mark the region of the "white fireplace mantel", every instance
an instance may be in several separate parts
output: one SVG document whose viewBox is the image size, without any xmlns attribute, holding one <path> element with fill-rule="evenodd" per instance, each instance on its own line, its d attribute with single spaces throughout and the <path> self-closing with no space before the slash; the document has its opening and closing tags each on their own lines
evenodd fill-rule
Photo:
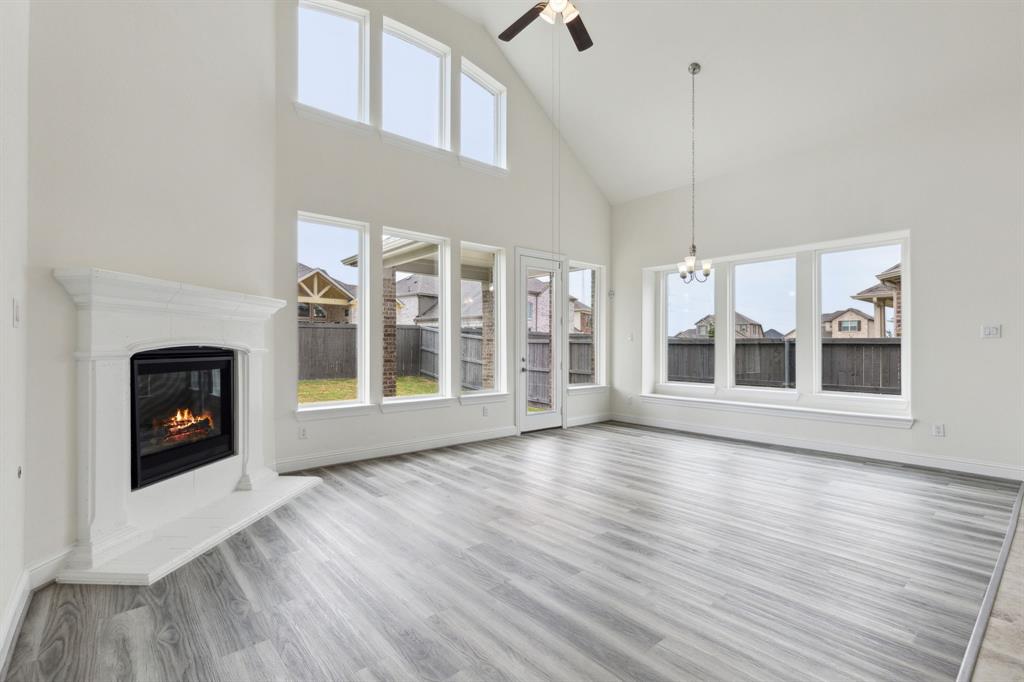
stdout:
<svg viewBox="0 0 1024 682">
<path fill-rule="evenodd" d="M 92 268 L 58 269 L 53 274 L 76 303 L 78 323 L 77 344 L 78 540 L 65 568 L 57 574 L 60 581 L 111 584 L 150 584 L 317 483 L 318 478 L 277 476 L 272 455 L 265 449 L 263 400 L 267 321 L 286 304 L 282 300 L 201 287 L 142 276 Z M 236 455 L 138 490 L 131 491 L 130 392 L 130 359 L 133 354 L 150 349 L 198 345 L 226 348 L 235 350 Z"/>
</svg>

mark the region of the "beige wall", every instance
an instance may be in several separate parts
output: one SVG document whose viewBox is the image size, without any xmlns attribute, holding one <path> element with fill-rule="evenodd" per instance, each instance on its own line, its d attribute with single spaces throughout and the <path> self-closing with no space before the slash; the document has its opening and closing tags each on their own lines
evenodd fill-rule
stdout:
<svg viewBox="0 0 1024 682">
<path fill-rule="evenodd" d="M 50 274 L 55 267 L 93 266 L 263 295 L 274 294 L 274 121 L 275 25 L 274 4 L 259 2 L 123 2 L 98 0 L 86 3 L 51 1 L 33 4 L 30 47 L 30 310 L 28 325 L 30 339 L 28 411 L 30 465 L 26 551 L 29 563 L 49 558 L 75 541 L 76 495 L 74 388 L 75 315 L 70 299 Z M 294 306 L 278 315 L 295 327 Z M 294 303 L 295 264 L 291 265 L 292 299 Z"/>
<path fill-rule="evenodd" d="M 28 166 L 27 161 L 28 129 L 28 38 L 30 11 L 29 2 L 0 2 L 0 667 L 2 667 L 19 603 L 19 585 L 23 569 L 23 527 L 25 516 L 25 479 L 17 476 L 18 468 L 27 465 L 25 443 L 25 401 L 27 341 L 24 317 L 29 313 L 26 300 Z M 16 298 L 21 302 L 23 321 L 16 329 L 12 323 L 12 302 Z"/>
<path fill-rule="evenodd" d="M 965 107 L 931 114 L 902 126 L 871 131 L 703 182 L 698 199 L 697 241 L 704 257 L 725 256 L 898 230 L 909 230 L 914 281 L 908 283 L 912 304 L 911 352 L 913 416 L 918 420 L 911 430 L 823 422 L 643 403 L 637 396 L 641 388 L 641 268 L 666 264 L 684 255 L 685 243 L 663 228 L 689 210 L 688 187 L 617 206 L 613 213 L 613 412 L 628 418 L 761 440 L 834 446 L 875 456 L 918 456 L 937 465 L 986 467 L 987 471 L 1019 477 L 1024 466 L 1020 423 L 1024 380 L 1022 344 L 1022 236 L 1024 232 L 1024 148 L 1021 60 L 1017 60 L 1015 86 Z M 970 277 L 950 276 L 950 254 L 968 254 L 985 267 L 972 268 Z M 981 340 L 980 326 L 989 322 L 1003 323 L 1003 339 Z M 931 437 L 933 423 L 946 423 L 947 438 Z M 964 361 L 969 370 L 950 374 L 950 364 Z M 806 320 L 820 313 L 806 308 Z"/>
</svg>

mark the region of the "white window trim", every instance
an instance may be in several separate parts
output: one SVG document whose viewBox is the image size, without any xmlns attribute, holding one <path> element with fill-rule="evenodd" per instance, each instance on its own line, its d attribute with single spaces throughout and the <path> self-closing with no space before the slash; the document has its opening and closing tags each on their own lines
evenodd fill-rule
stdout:
<svg viewBox="0 0 1024 682">
<path fill-rule="evenodd" d="M 494 389 L 483 391 L 463 392 L 460 377 L 456 380 L 456 388 L 461 401 L 482 401 L 485 396 L 508 395 L 506 326 L 507 296 L 506 280 L 507 266 L 504 248 L 464 241 L 460 245 L 460 257 L 458 278 L 460 295 L 461 293 L 461 254 L 463 249 L 469 249 L 474 251 L 490 253 L 494 255 L 493 276 L 495 290 L 494 303 L 494 344 Z M 461 304 L 455 310 L 459 311 L 458 325 L 461 331 Z M 461 349 L 455 361 L 459 363 L 461 374 Z M 453 355 L 456 354 L 453 341 Z"/>
<path fill-rule="evenodd" d="M 296 243 L 298 238 L 298 222 L 306 222 L 354 230 L 359 233 L 359 296 L 362 301 L 356 305 L 357 343 L 357 399 L 346 401 L 329 401 L 297 404 L 296 413 L 301 419 L 324 418 L 331 416 L 353 416 L 366 413 L 371 409 L 368 377 L 370 376 L 368 350 L 370 346 L 368 308 L 365 304 L 366 298 L 370 291 L 370 268 L 366 267 L 366 256 L 370 248 L 370 223 L 302 211 L 298 211 L 296 219 Z M 297 293 L 294 288 L 290 296 L 295 298 L 295 304 L 291 308 L 294 314 L 297 304 Z"/>
<path fill-rule="evenodd" d="M 461 73 L 467 76 L 495 97 L 494 165 L 461 155 L 460 160 L 473 162 L 486 166 L 491 166 L 501 169 L 507 170 L 507 88 L 482 69 L 466 58 L 461 57 Z"/>
<path fill-rule="evenodd" d="M 451 332 L 453 316 L 452 285 L 452 263 L 450 242 L 448 238 L 383 225 L 381 232 L 381 236 L 393 236 L 436 245 L 438 249 L 438 292 L 443 297 L 439 302 L 440 313 L 438 321 L 438 394 L 426 396 L 405 396 L 381 397 L 381 412 L 402 411 L 396 408 L 385 409 L 389 406 L 405 404 L 405 409 L 424 409 L 456 403 L 451 387 L 453 374 L 453 353 L 451 339 Z M 382 276 L 383 270 L 383 262 L 381 258 L 373 269 Z M 382 382 L 382 377 L 378 377 L 378 382 Z M 382 255 L 378 249 L 377 254 Z"/>
<path fill-rule="evenodd" d="M 451 72 L 451 51 L 450 47 L 400 22 L 383 16 L 383 33 L 391 35 L 431 53 L 439 58 L 439 80 L 441 91 L 439 95 L 440 111 L 437 149 L 451 152 L 451 109 L 452 95 Z M 405 139 L 402 135 L 382 129 L 382 134 Z M 426 147 L 432 147 L 432 145 L 413 140 Z M 383 95 L 383 78 L 380 89 Z M 383 110 L 381 116 L 383 122 Z"/>
<path fill-rule="evenodd" d="M 370 11 L 335 0 L 299 0 L 296 10 L 303 7 L 337 15 L 344 18 L 356 21 L 359 25 L 359 39 L 358 100 L 357 107 L 358 119 L 353 119 L 300 102 L 297 97 L 298 70 L 299 66 L 296 48 L 296 102 L 309 109 L 323 113 L 331 117 L 364 125 L 369 123 L 370 84 L 370 38 L 369 33 Z M 295 35 L 296 47 L 299 43 L 298 22 L 296 21 Z"/>
<path fill-rule="evenodd" d="M 566 301 L 568 301 L 568 277 L 574 269 L 593 269 L 595 276 L 593 292 L 592 311 L 595 362 L 595 376 L 593 382 L 586 384 L 566 385 L 570 394 L 580 394 L 589 393 L 607 387 L 607 344 L 606 303 L 607 299 L 605 269 L 602 265 L 580 261 L 570 260 L 567 271 L 566 292 Z M 567 308 L 566 313 L 571 319 L 565 326 L 567 338 L 570 332 L 572 311 Z M 565 360 L 568 364 L 568 349 Z M 568 366 L 565 374 L 568 378 Z"/>
<path fill-rule="evenodd" d="M 724 336 L 716 333 L 716 375 L 714 385 L 666 381 L 666 275 L 677 270 L 675 264 L 643 268 L 644 283 L 642 385 L 642 397 L 645 402 L 687 405 L 760 414 L 775 414 L 860 424 L 889 425 L 906 428 L 913 424 L 911 404 L 911 255 L 909 231 L 898 231 L 733 256 L 716 257 L 716 311 L 726 308 Z M 901 244 L 902 291 L 901 396 L 821 391 L 821 297 L 820 261 L 822 253 Z M 797 339 L 808 339 L 808 343 L 797 345 L 796 389 L 735 386 L 734 321 L 730 320 L 733 309 L 734 264 L 782 259 L 797 258 Z"/>
<path fill-rule="evenodd" d="M 794 272 L 794 286 L 796 294 L 794 304 L 797 315 L 796 329 L 798 339 L 800 337 L 799 320 L 800 305 L 805 297 L 801 295 L 799 284 L 799 274 L 800 260 L 795 252 L 787 255 L 775 255 L 760 257 L 748 257 L 723 261 L 726 278 L 726 287 L 727 313 L 724 320 L 717 316 L 719 327 L 723 327 L 726 341 L 727 367 L 728 372 L 724 378 L 724 383 L 729 392 L 738 396 L 749 396 L 754 399 L 761 398 L 769 400 L 798 400 L 801 377 L 801 372 L 795 371 L 796 384 L 793 388 L 744 386 L 736 382 L 736 358 L 735 315 L 736 310 L 735 291 L 736 266 L 793 259 L 795 263 Z M 716 384 L 718 373 L 716 369 Z"/>
</svg>

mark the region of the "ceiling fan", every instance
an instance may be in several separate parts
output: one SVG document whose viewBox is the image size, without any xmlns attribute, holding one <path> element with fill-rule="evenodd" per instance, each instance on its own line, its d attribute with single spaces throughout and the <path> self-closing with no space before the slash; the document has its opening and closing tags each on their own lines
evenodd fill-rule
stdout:
<svg viewBox="0 0 1024 682">
<path fill-rule="evenodd" d="M 507 42 L 511 40 L 535 20 L 538 16 L 551 24 L 556 24 L 558 13 L 562 15 L 563 22 L 570 33 L 578 51 L 582 52 L 592 46 L 593 42 L 583 22 L 578 9 L 574 5 L 571 0 L 548 0 L 537 3 L 528 11 L 499 35 L 499 39 Z"/>
</svg>

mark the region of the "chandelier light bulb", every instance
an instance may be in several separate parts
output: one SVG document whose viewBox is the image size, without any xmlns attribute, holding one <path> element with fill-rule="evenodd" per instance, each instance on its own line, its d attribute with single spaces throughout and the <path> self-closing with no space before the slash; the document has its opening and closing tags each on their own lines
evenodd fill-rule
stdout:
<svg viewBox="0 0 1024 682">
<path fill-rule="evenodd" d="M 709 276 L 712 268 L 712 260 L 703 260 L 702 263 L 702 271 L 704 276 Z"/>
<path fill-rule="evenodd" d="M 693 273 L 695 271 L 696 257 L 691 255 L 686 257 L 685 260 L 686 271 L 689 273 Z"/>
</svg>

